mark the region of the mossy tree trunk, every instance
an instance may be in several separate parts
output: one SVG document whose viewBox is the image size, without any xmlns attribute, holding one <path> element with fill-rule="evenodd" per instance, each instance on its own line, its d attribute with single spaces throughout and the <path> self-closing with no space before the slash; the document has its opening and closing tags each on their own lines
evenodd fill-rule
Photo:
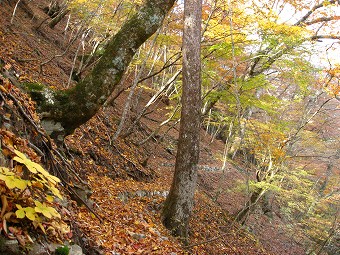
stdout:
<svg viewBox="0 0 340 255">
<path fill-rule="evenodd" d="M 184 20 L 183 43 L 183 71 L 182 75 L 183 79 L 182 107 L 178 147 L 176 158 L 175 170 L 174 177 L 170 191 L 163 208 L 162 215 L 162 219 L 164 224 L 173 234 L 182 238 L 186 242 L 188 235 L 188 225 L 194 202 L 194 194 L 196 186 L 197 174 L 197 167 L 199 156 L 199 137 L 201 118 L 201 65 L 200 52 L 201 30 L 201 16 L 202 0 L 186 0 L 184 3 Z"/>
<path fill-rule="evenodd" d="M 38 110 L 44 113 L 42 123 L 51 128 L 50 133 L 66 135 L 72 133 L 74 129 L 85 123 L 93 116 L 94 116 L 118 84 L 137 50 L 150 36 L 152 36 L 161 25 L 166 15 L 174 4 L 175 0 L 147 0 L 140 10 L 125 23 L 117 34 L 111 38 L 106 47 L 102 57 L 91 73 L 82 80 L 74 87 L 67 90 L 59 91 L 44 87 L 38 89 L 34 88 L 29 91 L 38 104 Z"/>
</svg>

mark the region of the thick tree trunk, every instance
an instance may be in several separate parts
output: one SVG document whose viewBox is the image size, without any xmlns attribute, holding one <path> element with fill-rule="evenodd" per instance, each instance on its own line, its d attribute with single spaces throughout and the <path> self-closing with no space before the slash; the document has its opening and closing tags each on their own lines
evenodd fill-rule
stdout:
<svg viewBox="0 0 340 255">
<path fill-rule="evenodd" d="M 91 73 L 87 76 L 74 87 L 70 89 L 62 91 L 57 91 L 44 87 L 39 87 L 29 88 L 33 99 L 37 101 L 39 107 L 39 111 L 44 113 L 45 118 L 42 120 L 42 124 L 50 129 L 50 133 L 55 134 L 60 133 L 64 135 L 70 134 L 78 127 L 83 124 L 96 114 L 99 109 L 107 99 L 121 79 L 138 48 L 151 36 L 152 36 L 161 25 L 166 15 L 174 4 L 175 0 L 147 0 L 143 7 L 131 18 L 124 24 L 120 30 L 108 43 L 102 57 Z"/>
<path fill-rule="evenodd" d="M 162 215 L 162 219 L 164 224 L 174 235 L 182 237 L 184 242 L 187 240 L 189 219 L 191 214 L 194 202 L 194 194 L 196 186 L 197 172 L 197 167 L 199 156 L 199 137 L 201 117 L 201 75 L 200 52 L 201 30 L 201 0 L 186 0 L 184 3 L 184 21 L 183 44 L 183 83 L 182 106 L 179 140 L 176 158 L 175 173 L 170 192 L 164 204 Z"/>
</svg>

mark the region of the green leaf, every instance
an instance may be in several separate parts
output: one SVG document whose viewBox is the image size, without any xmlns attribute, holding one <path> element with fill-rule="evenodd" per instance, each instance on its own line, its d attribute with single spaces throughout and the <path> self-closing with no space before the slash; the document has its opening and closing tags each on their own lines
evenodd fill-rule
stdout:
<svg viewBox="0 0 340 255">
<path fill-rule="evenodd" d="M 67 255 L 69 254 L 69 250 L 70 250 L 68 246 L 64 245 L 66 246 L 58 247 L 55 251 L 56 255 Z"/>
</svg>

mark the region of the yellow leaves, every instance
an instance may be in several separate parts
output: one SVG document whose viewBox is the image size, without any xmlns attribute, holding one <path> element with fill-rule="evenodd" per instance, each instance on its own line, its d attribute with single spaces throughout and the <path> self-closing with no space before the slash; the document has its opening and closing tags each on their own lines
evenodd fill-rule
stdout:
<svg viewBox="0 0 340 255">
<path fill-rule="evenodd" d="M 39 217 L 34 209 L 35 208 L 29 207 L 24 207 L 24 209 L 21 205 L 17 204 L 16 205 L 16 206 L 18 209 L 15 213 L 17 217 L 17 218 L 21 219 L 25 217 L 26 216 L 29 220 L 34 221 Z"/>
<path fill-rule="evenodd" d="M 284 133 L 276 128 L 274 124 L 262 123 L 258 121 L 252 120 L 250 124 L 251 124 L 247 137 L 247 147 L 251 149 L 251 150 L 259 160 L 261 158 L 265 158 L 269 155 L 273 160 L 279 160 L 283 158 L 286 154 L 284 148 L 283 149 L 286 139 L 287 139 Z"/>
<path fill-rule="evenodd" d="M 58 182 L 60 182 L 60 179 L 56 177 L 51 175 L 44 169 L 38 164 L 30 160 L 22 153 L 17 150 L 14 150 L 16 155 L 13 159 L 14 160 L 25 165 L 29 171 L 33 173 L 34 174 L 39 173 L 37 172 L 41 173 L 40 177 L 47 178 L 49 182 L 55 184 Z"/>
<path fill-rule="evenodd" d="M 52 207 L 38 201 L 34 201 L 36 206 L 34 209 L 36 213 L 42 213 L 45 217 L 49 218 L 49 219 L 53 217 L 60 218 L 61 218 L 60 214 Z"/>
<path fill-rule="evenodd" d="M 35 175 L 34 179 L 36 180 L 31 183 L 20 179 L 16 177 L 11 177 L 3 178 L 9 188 L 16 187 L 21 189 L 25 189 L 27 185 L 31 185 L 36 188 L 43 189 L 44 185 L 58 198 L 63 199 L 59 191 L 55 186 L 60 180 L 60 179 L 50 174 L 43 168 L 38 164 L 34 162 L 27 158 L 24 154 L 17 150 L 14 150 L 16 156 L 12 159 L 25 165 L 30 172 Z M 0 177 L 1 180 L 1 174 Z"/>
<path fill-rule="evenodd" d="M 41 221 L 41 219 L 38 214 L 39 212 L 47 218 L 50 219 L 54 217 L 57 218 L 61 218 L 60 214 L 52 207 L 38 201 L 34 201 L 35 205 L 37 205 L 33 208 L 34 207 L 23 207 L 19 204 L 16 204 L 17 209 L 15 213 L 17 218 L 22 219 L 26 217 L 30 220 L 33 221 Z"/>
<path fill-rule="evenodd" d="M 19 188 L 17 189 L 23 190 L 26 188 L 29 182 L 30 181 L 24 180 L 23 180 L 19 177 L 15 176 L 13 172 L 11 172 L 8 168 L 2 167 L 0 167 L 0 172 L 1 172 L 0 176 L 0 180 L 4 181 L 7 187 L 10 189 Z"/>
<path fill-rule="evenodd" d="M 262 30 L 272 34 L 283 36 L 292 37 L 296 37 L 298 38 L 304 35 L 306 35 L 307 31 L 307 30 L 303 28 L 298 26 L 294 26 L 286 24 L 279 24 L 276 22 L 265 19 L 266 20 L 261 20 L 259 23 L 259 28 Z"/>
<path fill-rule="evenodd" d="M 60 199 L 62 199 L 62 197 L 58 189 L 52 186 L 49 187 L 49 188 L 53 194 L 54 195 L 58 197 Z"/>
<path fill-rule="evenodd" d="M 328 84 L 327 89 L 328 93 L 332 95 L 333 96 L 339 96 L 340 94 L 340 87 L 339 83 L 340 79 L 340 64 L 335 64 L 333 68 L 327 71 L 327 72 L 331 79 Z"/>
<path fill-rule="evenodd" d="M 62 198 L 60 192 L 55 186 L 61 181 L 56 177 L 50 174 L 40 165 L 32 161 L 21 152 L 13 148 L 7 155 L 11 155 L 15 154 L 13 160 L 20 164 L 15 165 L 12 169 L 5 167 L 0 167 L 0 183 L 1 193 L 5 193 L 6 195 L 1 196 L 2 209 L 1 212 L 1 219 L 4 221 L 9 221 L 17 223 L 26 218 L 30 220 L 35 228 L 39 228 L 46 234 L 45 228 L 42 222 L 47 220 L 50 224 L 54 222 L 53 218 L 61 219 L 60 214 L 49 204 L 53 203 L 54 197 Z M 45 193 L 49 190 L 53 195 Z M 15 204 L 16 210 L 11 205 Z M 58 233 L 60 233 L 59 229 L 57 226 Z M 11 218 L 12 215 L 17 217 Z M 24 175 L 27 179 L 23 179 Z"/>
<path fill-rule="evenodd" d="M 27 159 L 25 155 L 22 153 L 16 150 L 15 151 L 16 155 L 18 155 L 13 158 L 13 160 L 14 160 L 25 165 L 28 169 L 29 170 L 33 173 L 37 173 L 37 171 L 35 167 L 34 167 L 32 163 L 34 163 L 31 160 Z"/>
<path fill-rule="evenodd" d="M 48 202 L 53 202 L 54 200 L 53 196 L 48 195 L 47 194 L 46 199 Z"/>
</svg>

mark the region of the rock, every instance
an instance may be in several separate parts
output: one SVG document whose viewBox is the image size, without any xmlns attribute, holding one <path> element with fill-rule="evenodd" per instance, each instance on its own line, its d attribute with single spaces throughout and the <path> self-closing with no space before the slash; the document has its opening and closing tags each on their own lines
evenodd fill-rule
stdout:
<svg viewBox="0 0 340 255">
<path fill-rule="evenodd" d="M 12 130 L 12 125 L 9 123 L 5 122 L 4 124 L 3 122 L 3 127 L 9 130 Z"/>
<path fill-rule="evenodd" d="M 80 246 L 76 245 L 71 245 L 70 250 L 70 255 L 83 255 L 82 248 Z"/>
<path fill-rule="evenodd" d="M 23 254 L 22 251 L 21 251 L 17 240 L 6 240 L 2 238 L 0 240 L 0 255 L 19 255 Z"/>
<path fill-rule="evenodd" d="M 147 236 L 144 234 L 134 233 L 133 232 L 132 237 L 137 240 L 143 239 Z"/>
<path fill-rule="evenodd" d="M 127 203 L 129 199 L 129 194 L 126 192 L 122 193 L 119 193 L 117 196 L 118 199 L 124 203 Z"/>
<path fill-rule="evenodd" d="M 7 159 L 1 151 L 0 152 L 0 165 L 3 166 L 8 166 L 8 160 Z"/>
<path fill-rule="evenodd" d="M 147 196 L 147 192 L 146 192 L 142 190 L 138 190 L 137 192 L 136 190 L 136 194 L 135 192 L 136 196 L 141 197 Z"/>
<path fill-rule="evenodd" d="M 136 240 L 144 239 L 146 236 L 145 234 L 130 232 L 132 231 L 127 231 L 128 234 Z"/>
<path fill-rule="evenodd" d="M 63 246 L 62 244 L 42 244 L 34 243 L 32 246 L 32 248 L 28 254 L 29 255 L 48 255 L 55 251 L 57 248 Z M 83 255 L 82 249 L 80 246 L 76 245 L 70 245 L 66 244 L 64 245 L 68 245 L 70 249 L 69 251 L 69 255 Z"/>
</svg>

